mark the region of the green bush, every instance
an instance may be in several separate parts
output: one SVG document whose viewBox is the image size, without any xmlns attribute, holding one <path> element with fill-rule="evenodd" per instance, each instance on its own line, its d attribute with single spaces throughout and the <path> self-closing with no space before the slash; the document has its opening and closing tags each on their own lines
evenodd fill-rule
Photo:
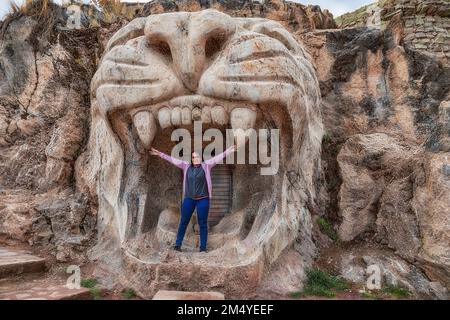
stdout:
<svg viewBox="0 0 450 320">
<path fill-rule="evenodd" d="M 87 288 L 94 288 L 97 283 L 97 280 L 93 278 L 86 278 L 81 280 L 81 286 Z"/>
<path fill-rule="evenodd" d="M 131 299 L 135 297 L 136 297 L 136 291 L 135 293 L 134 289 L 130 288 L 125 288 L 127 289 L 122 290 L 121 294 L 124 299 Z"/>
<path fill-rule="evenodd" d="M 356 10 L 342 15 L 337 17 L 334 19 L 338 27 L 342 28 L 351 25 L 355 23 L 359 23 L 360 24 L 364 22 L 364 18 L 368 16 L 367 12 L 367 8 L 370 6 L 368 5 L 361 7 Z"/>
<path fill-rule="evenodd" d="M 410 297 L 410 292 L 406 289 L 402 287 L 391 285 L 384 287 L 382 291 L 384 292 L 382 293 L 388 294 L 397 298 L 406 298 Z"/>
<path fill-rule="evenodd" d="M 363 297 L 367 299 L 376 300 L 380 299 L 381 298 L 377 295 L 371 292 L 364 292 L 360 295 Z"/>
<path fill-rule="evenodd" d="M 93 287 L 95 288 L 90 288 L 90 292 L 92 297 L 94 300 L 98 300 L 102 298 L 102 290 L 99 288 L 97 288 Z"/>
<path fill-rule="evenodd" d="M 304 296 L 321 296 L 330 298 L 335 296 L 336 292 L 345 290 L 349 288 L 349 284 L 343 279 L 339 277 L 333 276 L 323 271 L 316 269 L 311 270 L 307 271 L 307 280 L 303 291 L 295 292 L 291 293 L 291 297 L 298 298 Z"/>
<path fill-rule="evenodd" d="M 322 217 L 318 217 L 316 221 L 319 226 L 320 230 L 335 242 L 338 241 L 338 237 L 337 234 L 332 225 L 328 220 Z"/>
<path fill-rule="evenodd" d="M 329 132 L 325 132 L 325 133 L 322 138 L 322 142 L 325 144 L 327 144 L 331 143 L 332 139 L 332 137 L 330 133 Z"/>
</svg>

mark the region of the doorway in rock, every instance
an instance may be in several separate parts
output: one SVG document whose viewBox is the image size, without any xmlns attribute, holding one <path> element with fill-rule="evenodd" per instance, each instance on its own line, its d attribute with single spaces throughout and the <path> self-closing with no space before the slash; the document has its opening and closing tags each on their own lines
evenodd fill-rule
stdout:
<svg viewBox="0 0 450 320">
<path fill-rule="evenodd" d="M 232 169 L 230 165 L 224 164 L 219 164 L 214 166 L 212 170 L 211 175 L 213 190 L 213 196 L 211 200 L 209 213 L 208 218 L 208 222 L 211 227 L 219 223 L 222 218 L 231 211 L 232 195 Z"/>
</svg>

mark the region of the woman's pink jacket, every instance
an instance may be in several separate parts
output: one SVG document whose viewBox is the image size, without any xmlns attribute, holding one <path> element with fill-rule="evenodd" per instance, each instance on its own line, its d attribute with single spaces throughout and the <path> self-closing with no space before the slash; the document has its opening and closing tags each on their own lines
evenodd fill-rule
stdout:
<svg viewBox="0 0 450 320">
<path fill-rule="evenodd" d="M 201 165 L 204 170 L 209 194 L 209 198 L 212 198 L 212 188 L 211 173 L 211 169 L 219 162 L 228 155 L 233 152 L 231 147 L 223 152 L 209 159 L 202 162 Z M 183 199 L 185 192 L 185 186 L 187 170 L 191 164 L 187 161 L 175 158 L 162 152 L 159 152 L 159 156 L 164 159 L 183 170 Z"/>
</svg>

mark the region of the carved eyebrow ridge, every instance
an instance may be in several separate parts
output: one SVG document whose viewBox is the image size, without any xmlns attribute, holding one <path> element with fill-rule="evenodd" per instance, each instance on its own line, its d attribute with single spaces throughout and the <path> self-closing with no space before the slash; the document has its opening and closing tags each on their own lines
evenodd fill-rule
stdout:
<svg viewBox="0 0 450 320">
<path fill-rule="evenodd" d="M 249 75 L 234 75 L 222 76 L 218 77 L 220 80 L 230 82 L 243 82 L 247 83 L 252 82 L 272 82 L 274 81 L 287 83 L 293 85 L 298 85 L 297 81 L 290 76 L 286 75 L 271 75 L 263 76 L 253 75 L 247 74 Z"/>
<path fill-rule="evenodd" d="M 268 50 L 266 51 L 254 52 L 247 56 L 246 57 L 230 58 L 229 61 L 233 64 L 241 63 L 241 62 L 257 60 L 265 58 L 273 58 L 281 56 L 285 57 L 289 59 L 295 64 L 297 64 L 297 61 L 293 58 L 291 54 L 285 51 L 281 50 L 274 50 L 270 51 Z"/>
<path fill-rule="evenodd" d="M 140 79 L 138 80 L 129 79 L 125 80 L 106 80 L 98 83 L 97 85 L 97 89 L 101 88 L 102 87 L 131 87 L 129 86 L 136 87 L 146 87 L 153 86 L 161 82 L 160 79 Z"/>
<path fill-rule="evenodd" d="M 109 41 L 105 49 L 105 53 L 111 50 L 112 48 L 125 43 L 129 40 L 140 36 L 144 36 L 144 29 L 146 22 L 146 17 L 140 17 L 142 18 L 137 18 L 133 20 L 124 27 L 115 33 Z"/>
<path fill-rule="evenodd" d="M 119 58 L 119 59 L 112 58 L 108 58 L 104 60 L 109 62 L 114 63 L 121 65 L 133 66 L 140 67 L 148 67 L 149 65 L 149 64 L 137 61 L 131 61 L 124 59 Z"/>
</svg>

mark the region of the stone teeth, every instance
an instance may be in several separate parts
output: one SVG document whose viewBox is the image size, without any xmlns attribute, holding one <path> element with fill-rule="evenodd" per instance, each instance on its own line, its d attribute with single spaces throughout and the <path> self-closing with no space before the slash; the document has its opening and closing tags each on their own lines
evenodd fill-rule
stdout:
<svg viewBox="0 0 450 320">
<path fill-rule="evenodd" d="M 162 129 L 166 128 L 171 126 L 171 112 L 169 108 L 165 107 L 164 107 L 160 109 L 158 113 L 158 117 L 159 123 Z"/>
<path fill-rule="evenodd" d="M 158 112 L 158 119 L 160 127 L 163 129 L 173 126 L 191 125 L 193 121 L 200 121 L 205 124 L 210 124 L 210 123 L 221 126 L 227 125 L 230 121 L 232 129 L 238 129 L 247 130 L 254 127 L 256 119 L 256 112 L 248 108 L 242 107 L 234 108 L 230 115 L 223 106 L 201 106 L 196 106 L 191 109 L 189 106 L 177 106 L 173 107 L 163 106 Z"/>
<path fill-rule="evenodd" d="M 144 146 L 149 149 L 157 132 L 157 127 L 156 122 L 153 116 L 150 112 L 146 111 L 141 111 L 134 115 L 133 119 L 133 123 L 137 131 L 139 137 Z"/>
<path fill-rule="evenodd" d="M 194 109 L 193 107 L 192 114 L 192 120 L 195 121 L 200 121 L 201 119 L 202 111 L 199 107 L 195 107 Z"/>
<path fill-rule="evenodd" d="M 213 123 L 220 125 L 226 125 L 228 122 L 228 117 L 227 113 L 223 107 L 221 106 L 215 106 L 211 109 L 210 114 L 211 112 L 211 119 Z"/>
<path fill-rule="evenodd" d="M 183 107 L 182 110 L 181 119 L 182 117 L 182 124 L 185 125 L 190 125 L 192 123 L 192 119 L 191 110 L 190 111 L 189 107 Z"/>
<path fill-rule="evenodd" d="M 256 112 L 250 109 L 246 108 L 234 108 L 231 113 L 230 120 L 231 126 L 233 130 L 234 135 L 237 140 L 238 147 L 246 142 L 249 137 L 250 129 L 254 127 L 256 120 Z"/>
<path fill-rule="evenodd" d="M 172 109 L 171 116 L 171 121 L 172 125 L 177 126 L 181 125 L 182 123 L 182 111 L 180 107 L 176 107 Z"/>
<path fill-rule="evenodd" d="M 211 123 L 211 108 L 208 106 L 204 106 L 202 109 L 201 119 L 202 123 L 208 124 Z"/>
<path fill-rule="evenodd" d="M 254 127 L 256 120 L 256 112 L 250 109 L 246 108 L 234 108 L 231 113 L 231 118 L 230 120 L 232 129 L 233 128 L 239 128 L 245 130 L 249 129 Z"/>
</svg>

